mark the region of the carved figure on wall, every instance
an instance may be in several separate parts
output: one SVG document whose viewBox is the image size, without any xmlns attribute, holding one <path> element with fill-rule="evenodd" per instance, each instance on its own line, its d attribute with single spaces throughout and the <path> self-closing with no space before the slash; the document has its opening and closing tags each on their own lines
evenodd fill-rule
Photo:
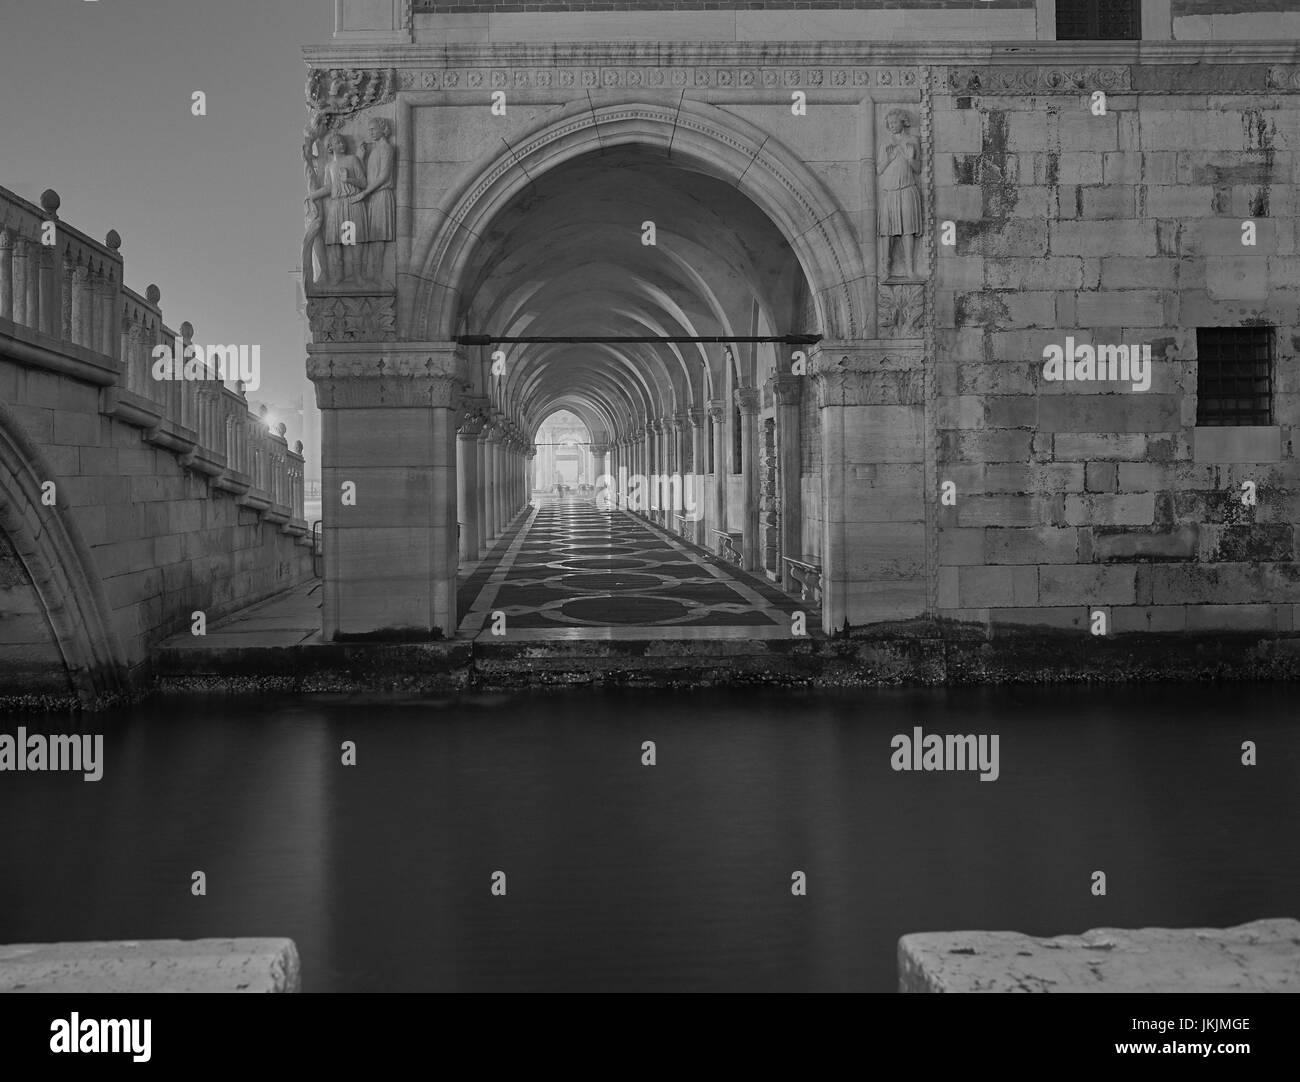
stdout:
<svg viewBox="0 0 1300 1082">
<path fill-rule="evenodd" d="M 367 220 L 362 273 L 367 280 L 378 283 L 382 276 L 387 245 L 396 238 L 396 209 L 394 189 L 394 149 L 390 141 L 391 125 L 386 118 L 374 117 L 369 120 L 368 131 L 371 142 L 364 142 L 361 147 L 367 186 L 349 201 L 354 205 L 364 205 Z"/>
<path fill-rule="evenodd" d="M 920 141 L 907 130 L 910 126 L 910 118 L 904 110 L 894 108 L 886 115 L 885 123 L 888 133 L 881 141 L 877 154 L 878 192 L 878 235 L 887 238 L 885 252 L 885 278 L 893 277 L 894 255 L 896 249 L 901 249 L 903 278 L 916 278 L 915 254 L 922 227 L 922 210 L 918 177 L 920 170 Z"/>
<path fill-rule="evenodd" d="M 332 132 L 324 139 L 324 147 L 330 159 L 318 170 L 319 161 L 311 158 L 310 144 L 305 148 L 309 188 L 307 203 L 323 200 L 323 206 L 316 219 L 309 217 L 309 235 L 304 245 L 306 257 L 309 243 L 314 255 L 317 239 L 324 244 L 326 281 L 332 285 L 357 277 L 356 252 L 368 240 L 368 216 L 363 205 L 358 211 L 353 209 L 354 198 L 366 188 L 365 167 L 359 158 L 349 152 L 346 138 L 338 132 Z M 352 244 L 344 243 L 344 223 L 351 223 Z M 308 268 L 304 259 L 304 276 Z"/>
</svg>

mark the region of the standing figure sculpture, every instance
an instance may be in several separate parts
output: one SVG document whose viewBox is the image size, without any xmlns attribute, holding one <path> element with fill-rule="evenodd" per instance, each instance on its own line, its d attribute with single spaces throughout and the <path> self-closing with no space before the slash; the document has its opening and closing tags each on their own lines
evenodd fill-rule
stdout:
<svg viewBox="0 0 1300 1082">
<path fill-rule="evenodd" d="M 324 199 L 323 212 L 318 228 L 325 247 L 327 279 L 330 285 L 338 285 L 343 279 L 356 279 L 355 247 L 367 243 L 368 223 L 364 207 L 355 211 L 352 205 L 355 198 L 366 186 L 365 168 L 359 158 L 348 152 L 346 138 L 334 131 L 325 138 L 324 147 L 330 157 L 319 177 L 320 186 L 308 191 L 307 202 Z M 309 164 L 309 173 L 313 178 L 318 174 Z"/>
<path fill-rule="evenodd" d="M 878 235 L 887 239 L 885 257 L 885 278 L 891 278 L 896 244 L 902 251 L 903 275 L 907 278 L 915 278 L 915 260 L 916 240 L 922 231 L 922 213 L 920 193 L 917 179 L 920 169 L 920 155 L 919 140 L 906 131 L 910 123 L 908 114 L 900 109 L 893 109 L 884 120 L 889 133 L 881 142 L 877 153 L 878 193 Z"/>
<path fill-rule="evenodd" d="M 393 241 L 396 235 L 396 210 L 394 190 L 394 149 L 390 141 L 391 127 L 387 119 L 373 116 L 368 123 L 368 132 L 371 142 L 363 143 L 361 147 L 368 187 L 351 198 L 351 203 L 357 206 L 364 203 L 367 226 L 363 273 L 365 279 L 377 284 L 382 278 L 387 243 Z"/>
</svg>

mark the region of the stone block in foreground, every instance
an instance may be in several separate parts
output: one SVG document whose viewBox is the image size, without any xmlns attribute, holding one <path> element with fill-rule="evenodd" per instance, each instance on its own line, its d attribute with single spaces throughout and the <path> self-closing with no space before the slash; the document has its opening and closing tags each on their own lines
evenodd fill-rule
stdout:
<svg viewBox="0 0 1300 1082">
<path fill-rule="evenodd" d="M 152 940 L 0 945 L 0 992 L 120 993 L 131 992 L 300 992 L 300 961 L 294 942 L 286 938 L 199 939 L 195 940 Z"/>
<path fill-rule="evenodd" d="M 1300 992 L 1300 920 L 1284 918 L 1259 920 L 1226 929 L 1200 928 L 1091 929 L 1082 934 L 1043 938 L 1012 932 L 971 931 L 916 933 L 902 936 L 898 944 L 899 992 Z"/>
</svg>

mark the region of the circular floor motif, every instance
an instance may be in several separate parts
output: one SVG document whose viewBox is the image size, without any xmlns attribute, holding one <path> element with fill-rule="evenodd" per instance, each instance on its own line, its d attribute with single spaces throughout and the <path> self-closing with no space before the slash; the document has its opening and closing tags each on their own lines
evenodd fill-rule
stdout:
<svg viewBox="0 0 1300 1082">
<path fill-rule="evenodd" d="M 578 555 L 599 555 L 603 554 L 616 555 L 628 555 L 637 551 L 637 547 L 625 545 L 573 544 L 563 545 L 566 552 Z"/>
<path fill-rule="evenodd" d="M 623 557 L 602 558 L 598 557 L 582 557 L 551 562 L 551 566 L 573 571 L 610 571 L 636 569 L 655 566 L 653 561 Z"/>
<path fill-rule="evenodd" d="M 561 577 L 559 581 L 560 588 L 567 589 L 599 592 L 610 591 L 625 591 L 658 589 L 662 587 L 660 576 L 617 571 L 605 573 L 567 574 Z"/>
<path fill-rule="evenodd" d="M 633 596 L 609 596 L 584 598 L 568 601 L 561 606 L 561 612 L 566 616 L 574 619 L 595 622 L 614 622 L 620 624 L 631 624 L 643 622 L 654 623 L 679 620 L 688 614 L 686 605 L 664 599 Z"/>
</svg>

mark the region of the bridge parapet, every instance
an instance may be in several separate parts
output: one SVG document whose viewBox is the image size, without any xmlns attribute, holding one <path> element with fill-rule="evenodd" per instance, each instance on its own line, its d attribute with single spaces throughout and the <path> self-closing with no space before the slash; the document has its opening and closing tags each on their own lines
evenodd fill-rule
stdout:
<svg viewBox="0 0 1300 1082">
<path fill-rule="evenodd" d="M 214 487 L 234 493 L 240 503 L 279 523 L 287 533 L 305 534 L 302 448 L 291 450 L 282 434 L 269 431 L 261 419 L 250 412 L 243 388 L 231 389 L 207 357 L 189 358 L 194 332 L 186 322 L 179 333 L 165 324 L 160 306 L 161 292 L 151 284 L 143 296 L 125 285 L 119 235 L 111 231 L 102 245 L 59 219 L 59 196 L 47 190 L 39 206 L 0 186 L 0 339 L 6 340 L 6 352 L 23 365 L 71 375 L 101 388 L 100 411 L 144 430 L 147 442 L 177 452 L 186 468 L 209 477 Z M 158 364 L 162 355 L 179 361 L 174 367 Z M 246 351 L 239 369 L 248 370 Z"/>
</svg>

